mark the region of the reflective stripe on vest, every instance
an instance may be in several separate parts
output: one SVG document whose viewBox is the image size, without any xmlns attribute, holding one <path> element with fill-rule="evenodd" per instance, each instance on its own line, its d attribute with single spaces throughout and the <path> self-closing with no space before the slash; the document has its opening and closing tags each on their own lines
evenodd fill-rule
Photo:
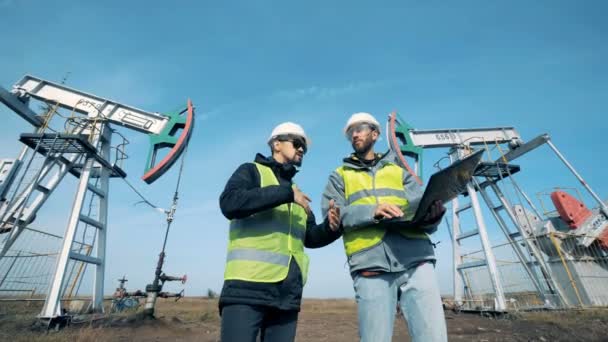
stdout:
<svg viewBox="0 0 608 342">
<path fill-rule="evenodd" d="M 293 257 L 300 268 L 304 284 L 307 278 L 309 260 L 304 251 L 303 241 L 305 237 L 307 216 L 305 210 L 300 206 L 294 203 L 280 205 L 274 208 L 255 214 L 243 219 L 235 219 L 231 221 L 226 266 L 224 277 L 225 281 L 235 279 L 256 282 L 277 282 L 286 278 L 289 268 L 289 263 Z M 279 185 L 277 178 L 269 167 L 256 163 L 255 164 L 260 176 L 260 187 L 275 185 Z"/>
<path fill-rule="evenodd" d="M 288 266 L 290 258 L 290 256 L 261 250 L 253 249 L 234 249 L 229 251 L 227 257 L 227 261 L 238 260 L 260 261 L 277 265 Z"/>
<path fill-rule="evenodd" d="M 403 185 L 403 169 L 395 164 L 388 163 L 374 173 L 370 173 L 366 170 L 358 170 L 342 166 L 335 171 L 342 176 L 344 183 L 345 198 L 347 205 L 376 205 L 382 203 L 394 204 L 400 207 L 407 214 L 409 205 Z M 343 238 L 346 254 L 349 256 L 355 253 L 372 247 L 380 243 L 385 235 L 386 229 L 376 225 L 370 225 L 370 226 L 349 231 L 344 234 Z M 419 238 L 428 239 L 428 234 L 421 232 L 413 232 L 410 230 L 402 230 L 401 234 L 409 238 Z"/>
</svg>

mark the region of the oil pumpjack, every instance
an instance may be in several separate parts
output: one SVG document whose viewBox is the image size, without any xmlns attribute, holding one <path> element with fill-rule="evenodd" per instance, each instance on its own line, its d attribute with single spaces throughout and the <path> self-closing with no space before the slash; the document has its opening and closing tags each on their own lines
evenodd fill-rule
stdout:
<svg viewBox="0 0 608 342">
<path fill-rule="evenodd" d="M 129 141 L 112 126 L 118 126 L 149 136 L 150 145 L 143 180 L 150 185 L 170 170 L 185 152 L 193 132 L 195 118 L 193 103 L 188 99 L 184 109 L 178 112 L 165 114 L 147 111 L 26 74 L 10 90 L 0 87 L 0 101 L 34 127 L 32 132 L 22 133 L 18 139 L 25 145 L 16 159 L 0 159 L 0 262 L 36 218 L 37 214 L 68 174 L 78 178 L 78 183 L 68 221 L 56 259 L 48 292 L 39 319 L 48 324 L 63 324 L 70 319 L 70 314 L 61 302 L 70 284 L 77 284 L 82 279 L 73 279 L 74 269 L 94 267 L 91 305 L 88 312 L 103 313 L 103 307 L 106 261 L 108 202 L 110 178 L 126 178 L 122 165 L 127 156 L 125 148 Z M 185 277 L 168 277 L 162 270 L 168 228 L 174 217 L 177 201 L 177 187 L 170 211 L 157 208 L 166 214 L 168 225 L 154 280 L 147 288 L 148 304 L 145 309 L 152 315 L 156 296 L 182 296 L 161 292 L 165 281 L 179 280 L 185 282 Z M 32 99 L 46 104 L 47 112 L 39 116 L 29 105 Z M 64 129 L 53 129 L 50 122 L 58 122 Z M 59 110 L 71 112 L 66 117 Z M 118 142 L 112 146 L 113 138 L 119 138 Z"/>
<path fill-rule="evenodd" d="M 453 249 L 454 302 L 463 309 L 505 312 L 516 308 L 514 303 L 525 294 L 534 300 L 527 300 L 525 308 L 570 308 L 608 305 L 608 207 L 557 148 L 547 133 L 525 142 L 515 128 L 509 127 L 417 130 L 393 113 L 389 115 L 386 129 L 389 148 L 395 152 L 401 165 L 422 185 L 422 151 L 429 149 L 445 149 L 451 163 L 468 155 L 475 149 L 484 149 L 488 158 L 477 167 L 472 181 L 462 195 L 451 202 L 451 214 L 446 214 Z M 520 172 L 523 167 L 513 163 L 516 159 L 546 145 L 574 176 L 596 204 L 590 210 L 582 201 L 561 190 L 551 192 L 550 197 L 555 209 L 541 212 L 515 180 L 513 175 Z M 500 260 L 508 254 L 502 251 L 498 257 L 490 238 L 497 235 L 503 235 L 503 247 L 516 257 L 509 260 Z M 472 211 L 472 228 L 464 227 L 462 215 L 467 211 Z M 500 234 L 491 234 L 484 212 L 488 213 Z M 518 267 L 517 277 L 507 276 L 500 268 Z M 465 251 L 464 241 L 473 242 L 474 251 Z M 498 157 L 491 159 L 490 146 L 494 152 L 500 152 Z M 506 195 L 508 187 L 519 202 Z M 411 167 L 407 160 L 413 161 L 415 166 Z M 468 203 L 461 205 L 466 196 Z M 506 282 L 512 283 L 507 291 Z"/>
</svg>

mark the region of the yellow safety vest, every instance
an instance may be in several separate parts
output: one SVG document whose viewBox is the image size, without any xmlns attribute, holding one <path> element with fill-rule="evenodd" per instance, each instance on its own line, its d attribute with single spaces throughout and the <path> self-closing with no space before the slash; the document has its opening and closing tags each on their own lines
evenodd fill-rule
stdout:
<svg viewBox="0 0 608 342">
<path fill-rule="evenodd" d="M 395 164 L 388 163 L 371 175 L 369 171 L 350 168 L 343 166 L 335 170 L 344 179 L 345 204 L 350 206 L 365 205 L 376 205 L 382 203 L 394 204 L 400 207 L 406 213 L 409 203 L 405 196 L 405 192 L 403 184 L 403 169 Z M 352 230 L 344 233 L 343 240 L 346 253 L 349 256 L 357 252 L 373 247 L 381 242 L 387 229 L 375 224 L 369 226 Z M 409 230 L 404 230 L 400 232 L 404 237 L 412 238 L 429 239 L 428 234 Z"/>
<path fill-rule="evenodd" d="M 231 221 L 230 226 L 227 260 L 224 277 L 225 280 L 241 280 L 266 283 L 277 282 L 285 279 L 288 273 L 290 261 L 294 258 L 301 271 L 304 285 L 307 279 L 309 261 L 308 257 L 304 252 L 304 242 L 306 228 L 307 214 L 302 207 L 294 203 L 280 205 L 271 209 L 257 213 L 243 219 L 235 219 Z M 260 177 L 261 187 L 280 185 L 271 168 L 255 162 Z"/>
</svg>

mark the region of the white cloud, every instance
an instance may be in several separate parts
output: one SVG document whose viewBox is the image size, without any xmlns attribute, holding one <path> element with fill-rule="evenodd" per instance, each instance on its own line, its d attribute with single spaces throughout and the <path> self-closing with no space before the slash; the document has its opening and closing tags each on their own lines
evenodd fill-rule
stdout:
<svg viewBox="0 0 608 342">
<path fill-rule="evenodd" d="M 317 100 L 325 100 L 332 99 L 337 97 L 356 94 L 361 92 L 397 84 L 400 81 L 392 81 L 382 80 L 380 81 L 364 81 L 352 82 L 340 86 L 332 87 L 327 87 L 314 85 L 302 88 L 288 89 L 279 90 L 269 94 L 255 97 L 242 98 L 236 101 L 217 106 L 201 114 L 196 114 L 204 120 L 217 117 L 233 111 L 237 108 L 247 107 L 247 104 L 254 104 L 259 107 L 260 103 L 269 102 L 275 104 L 277 100 L 290 101 L 300 100 L 306 98 Z"/>
<path fill-rule="evenodd" d="M 308 97 L 320 100 L 331 99 L 340 96 L 347 95 L 363 91 L 386 86 L 392 82 L 387 81 L 363 81 L 359 82 L 352 82 L 342 86 L 332 87 L 311 86 L 305 88 L 281 90 L 273 94 L 273 96 L 286 99 L 293 100 Z"/>
</svg>

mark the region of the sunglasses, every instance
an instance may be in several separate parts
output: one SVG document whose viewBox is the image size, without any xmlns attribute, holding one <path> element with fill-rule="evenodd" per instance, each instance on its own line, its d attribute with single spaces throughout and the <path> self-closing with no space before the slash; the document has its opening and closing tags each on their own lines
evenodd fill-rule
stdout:
<svg viewBox="0 0 608 342">
<path fill-rule="evenodd" d="M 366 123 L 356 125 L 352 126 L 347 130 L 346 135 L 348 139 L 351 139 L 353 134 L 356 133 L 371 131 L 375 130 L 375 127 Z"/>
<path fill-rule="evenodd" d="M 280 141 L 284 142 L 286 141 L 291 142 L 292 145 L 296 150 L 301 148 L 303 149 L 303 153 L 306 154 L 307 150 L 307 146 L 304 140 L 302 139 L 294 138 L 292 139 L 288 138 L 284 138 L 282 139 L 277 139 Z"/>
</svg>

